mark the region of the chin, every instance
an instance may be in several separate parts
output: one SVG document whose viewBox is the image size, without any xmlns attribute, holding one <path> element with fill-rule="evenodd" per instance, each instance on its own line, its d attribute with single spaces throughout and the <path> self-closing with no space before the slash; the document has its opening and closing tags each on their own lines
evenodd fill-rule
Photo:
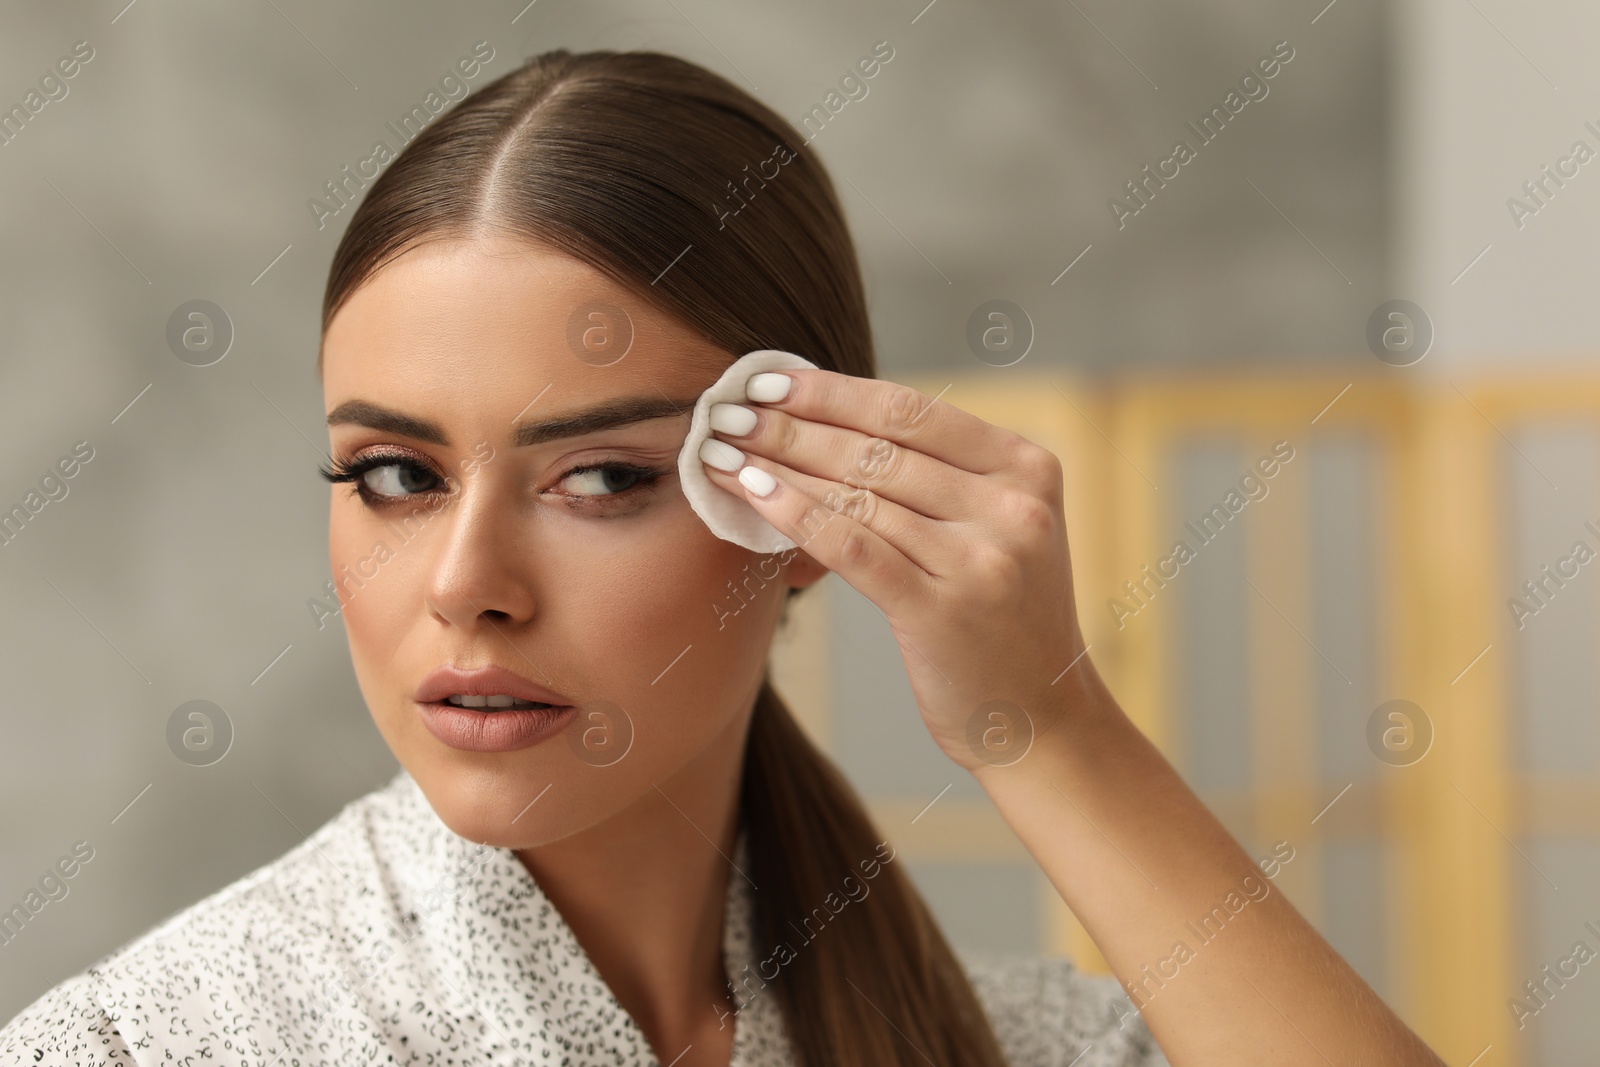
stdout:
<svg viewBox="0 0 1600 1067">
<path fill-rule="evenodd" d="M 581 765 L 561 766 L 553 777 L 543 770 L 517 766 L 513 761 L 475 756 L 466 761 L 443 758 L 427 758 L 402 761 L 443 823 L 458 836 L 491 846 L 516 850 L 536 848 L 569 837 L 608 818 L 629 804 L 632 782 L 619 782 L 603 770 Z"/>
</svg>

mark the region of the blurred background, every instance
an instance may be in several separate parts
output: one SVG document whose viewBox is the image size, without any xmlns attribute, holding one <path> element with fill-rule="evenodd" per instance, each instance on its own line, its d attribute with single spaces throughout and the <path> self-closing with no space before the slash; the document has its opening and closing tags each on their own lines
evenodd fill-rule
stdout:
<svg viewBox="0 0 1600 1067">
<path fill-rule="evenodd" d="M 1256 858 L 1293 848 L 1275 882 L 1440 1055 L 1461 1066 L 1591 1064 L 1600 1036 L 1600 948 L 1600 563 L 1600 372 L 1594 290 L 1600 221 L 1600 9 L 1568 0 L 1301 0 L 733 3 L 700 0 L 436 4 L 97 0 L 10 5 L 0 17 L 0 272 L 0 516 L 25 512 L 0 534 L 0 662 L 13 681 L 0 748 L 0 911 L 10 910 L 80 841 L 93 850 L 69 890 L 0 939 L 0 1018 L 171 914 L 279 855 L 398 768 L 366 714 L 337 621 L 320 629 L 309 606 L 329 582 L 322 395 L 314 372 L 321 288 L 348 211 L 329 189 L 483 41 L 494 50 L 475 86 L 550 48 L 648 48 L 684 55 L 744 86 L 804 130 L 834 176 L 862 255 L 883 373 L 1045 443 L 1064 460 L 1078 606 L 1095 658 L 1124 705 Z M 1100 956 L 969 775 L 955 773 L 921 729 L 887 625 L 869 602 L 832 576 L 798 601 L 773 658 L 777 684 L 864 794 L 962 952 L 1066 952 L 1096 970 Z M 167 726 L 194 699 L 220 707 L 219 761 L 197 766 Z M 839 81 L 881 41 L 894 55 L 853 99 Z M 186 348 L 181 327 L 199 306 L 218 333 Z"/>
</svg>

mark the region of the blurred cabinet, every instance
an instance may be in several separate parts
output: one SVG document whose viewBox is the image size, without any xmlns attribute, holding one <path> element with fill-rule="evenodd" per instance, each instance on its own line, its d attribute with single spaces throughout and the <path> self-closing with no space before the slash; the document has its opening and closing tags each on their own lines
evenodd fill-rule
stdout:
<svg viewBox="0 0 1600 1067">
<path fill-rule="evenodd" d="M 905 382 L 1049 448 L 1062 459 L 1078 612 L 1095 660 L 1124 707 L 1255 857 L 1284 841 L 1295 851 L 1275 882 L 1372 985 L 1450 1062 L 1483 1066 L 1588 1063 L 1600 1041 L 1600 966 L 1575 963 L 1576 944 L 1600 952 L 1600 379 L 1439 382 L 1391 373 L 1364 378 L 1130 379 L 1095 385 L 998 369 L 964 378 Z M 774 653 L 779 689 L 805 691 L 803 718 L 868 798 L 885 833 L 898 843 L 959 948 L 1010 949 L 1021 939 L 1103 971 L 1104 959 L 978 789 L 918 735 L 913 707 L 883 619 L 848 586 L 829 575 Z M 1017 923 L 1018 871 L 1036 882 L 1032 920 Z"/>
</svg>

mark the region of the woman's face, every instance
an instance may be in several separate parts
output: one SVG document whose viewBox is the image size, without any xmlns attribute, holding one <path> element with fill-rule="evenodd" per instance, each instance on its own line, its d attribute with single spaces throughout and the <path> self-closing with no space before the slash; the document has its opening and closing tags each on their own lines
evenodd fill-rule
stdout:
<svg viewBox="0 0 1600 1067">
<path fill-rule="evenodd" d="M 540 245 L 497 239 L 423 243 L 389 263 L 348 299 L 325 333 L 323 382 L 334 463 L 353 468 L 371 456 L 385 462 L 331 489 L 330 556 L 359 687 L 383 737 L 449 827 L 462 836 L 499 846 L 530 849 L 602 822 L 683 773 L 697 776 L 736 761 L 786 590 L 816 580 L 823 571 L 802 552 L 784 567 L 710 533 L 683 496 L 675 468 L 695 401 L 734 358 L 582 262 Z M 439 666 L 505 668 L 563 698 L 569 722 L 540 741 L 472 748 L 439 724 L 448 718 L 490 734 L 514 721 L 540 721 L 538 713 L 455 710 L 417 704 L 424 677 Z M 626 424 L 537 427 L 639 404 Z"/>
</svg>

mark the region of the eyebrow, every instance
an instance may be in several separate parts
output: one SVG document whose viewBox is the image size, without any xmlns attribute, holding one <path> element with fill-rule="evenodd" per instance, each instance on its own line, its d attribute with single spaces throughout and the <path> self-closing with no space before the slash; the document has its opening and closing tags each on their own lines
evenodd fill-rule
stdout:
<svg viewBox="0 0 1600 1067">
<path fill-rule="evenodd" d="M 512 438 L 514 446 L 529 446 L 566 438 L 581 436 L 659 418 L 689 415 L 698 398 L 674 400 L 663 395 L 614 398 L 595 406 L 539 421 L 525 421 L 514 426 Z M 339 404 L 327 416 L 327 425 L 356 424 L 448 447 L 450 443 L 443 429 L 436 423 L 360 399 L 352 399 Z"/>
</svg>

